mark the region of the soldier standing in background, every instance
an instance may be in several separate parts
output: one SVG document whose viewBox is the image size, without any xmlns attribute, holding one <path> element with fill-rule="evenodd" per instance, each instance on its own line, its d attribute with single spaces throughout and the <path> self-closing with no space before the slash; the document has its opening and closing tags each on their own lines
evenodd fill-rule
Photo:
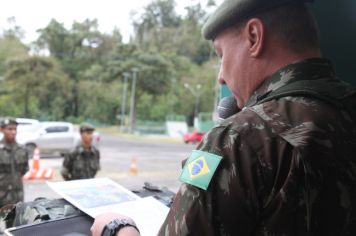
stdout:
<svg viewBox="0 0 356 236">
<path fill-rule="evenodd" d="M 95 129 L 92 125 L 87 123 L 80 124 L 80 129 L 81 143 L 70 153 L 65 155 L 61 171 L 62 177 L 66 180 L 72 180 L 81 179 L 94 178 L 97 172 L 100 168 L 100 152 L 92 145 L 93 137 L 93 133 Z"/>
<path fill-rule="evenodd" d="M 221 60 L 218 82 L 227 85 L 234 96 L 241 111 L 215 126 L 187 159 L 180 178 L 182 184 L 158 235 L 176 236 L 191 235 L 213 236 L 218 235 L 291 236 L 314 235 L 319 236 L 356 235 L 356 89 L 338 79 L 330 61 L 321 56 L 317 24 L 305 4 L 312 0 L 225 0 L 204 25 L 203 34 L 206 39 L 212 40 L 216 53 Z M 91 231 L 95 235 L 140 235 L 136 229 L 116 222 L 130 220 L 130 226 L 135 222 L 123 216 L 107 213 L 96 218 Z M 129 232 L 123 233 L 122 228 Z"/>
<path fill-rule="evenodd" d="M 24 190 L 23 186 L 22 177 L 29 169 L 28 162 L 28 153 L 25 147 L 18 145 L 15 140 L 17 132 L 17 126 L 18 124 L 14 118 L 6 118 L 1 121 L 1 130 L 3 134 L 3 138 L 0 142 L 0 207 L 6 204 L 14 204 L 20 201 L 24 201 Z"/>
</svg>

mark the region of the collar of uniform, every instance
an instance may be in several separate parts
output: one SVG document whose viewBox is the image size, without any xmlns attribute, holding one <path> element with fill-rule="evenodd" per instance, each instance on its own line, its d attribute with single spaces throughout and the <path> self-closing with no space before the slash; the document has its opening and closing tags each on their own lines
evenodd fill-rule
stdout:
<svg viewBox="0 0 356 236">
<path fill-rule="evenodd" d="M 5 149 L 10 151 L 11 150 L 17 147 L 18 146 L 16 142 L 14 142 L 10 144 L 6 143 L 3 139 L 0 141 L 0 148 Z"/>
<path fill-rule="evenodd" d="M 88 152 L 89 150 L 90 153 L 94 153 L 94 151 L 93 147 L 90 147 L 90 149 L 84 149 L 83 146 L 79 146 L 78 149 L 80 153 Z"/>
<path fill-rule="evenodd" d="M 264 81 L 262 85 L 255 91 L 246 104 L 246 108 L 254 105 L 262 98 L 267 96 L 271 92 L 281 87 L 294 81 L 303 80 L 310 80 L 323 78 L 328 77 L 335 77 L 335 72 L 331 63 L 330 60 L 323 58 L 312 58 L 299 61 L 288 65 L 280 69 L 271 76 L 271 77 Z"/>
</svg>

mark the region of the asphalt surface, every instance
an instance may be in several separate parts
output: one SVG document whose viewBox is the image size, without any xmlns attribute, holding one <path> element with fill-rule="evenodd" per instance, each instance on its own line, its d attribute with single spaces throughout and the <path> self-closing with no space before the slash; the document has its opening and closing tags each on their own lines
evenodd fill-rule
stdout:
<svg viewBox="0 0 356 236">
<path fill-rule="evenodd" d="M 135 136 L 123 135 L 113 132 L 109 133 L 101 132 L 100 150 L 101 156 L 101 169 L 96 177 L 107 177 L 131 190 L 136 190 L 140 189 L 144 186 L 144 182 L 148 182 L 159 187 L 166 187 L 176 193 L 180 185 L 178 178 L 182 166 L 181 163 L 190 153 L 196 146 L 192 144 L 184 144 L 182 140 L 161 136 Z M 25 201 L 31 201 L 39 197 L 56 198 L 61 197 L 48 187 L 45 180 L 24 180 L 25 194 Z M 63 181 L 59 171 L 61 167 L 63 159 L 60 157 L 41 157 L 40 164 L 40 168 L 53 168 L 55 173 L 53 178 L 48 181 Z M 136 169 L 136 175 L 131 175 L 135 173 L 131 169 Z M 137 168 L 132 168 L 135 162 Z"/>
</svg>

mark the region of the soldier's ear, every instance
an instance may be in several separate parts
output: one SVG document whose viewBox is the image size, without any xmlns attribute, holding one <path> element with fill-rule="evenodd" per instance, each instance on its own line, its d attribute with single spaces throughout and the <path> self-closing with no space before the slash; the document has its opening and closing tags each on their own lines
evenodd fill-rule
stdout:
<svg viewBox="0 0 356 236">
<path fill-rule="evenodd" d="M 265 38 L 265 28 L 261 20 L 257 18 L 253 18 L 247 21 L 244 29 L 244 33 L 249 44 L 249 48 L 250 56 L 253 57 L 257 57 L 261 55 L 263 49 Z"/>
</svg>

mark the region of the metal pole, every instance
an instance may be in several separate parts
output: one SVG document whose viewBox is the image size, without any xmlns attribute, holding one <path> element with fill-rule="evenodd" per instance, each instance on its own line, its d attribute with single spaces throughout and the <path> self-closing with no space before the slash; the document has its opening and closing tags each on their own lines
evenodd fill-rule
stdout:
<svg viewBox="0 0 356 236">
<path fill-rule="evenodd" d="M 133 79 L 131 89 L 131 95 L 130 112 L 130 133 L 133 133 L 135 128 L 135 114 L 134 116 L 135 110 L 135 96 L 136 86 L 137 74 L 138 70 L 137 68 L 133 68 L 132 70 L 133 74 Z"/>
<path fill-rule="evenodd" d="M 196 99 L 195 102 L 194 117 L 195 119 L 198 115 L 198 111 L 199 101 L 200 95 L 201 95 L 199 91 L 201 87 L 201 85 L 199 84 L 196 85 L 196 90 L 192 88 L 189 84 L 185 83 L 184 86 L 184 87 L 188 89 Z"/>
<path fill-rule="evenodd" d="M 216 70 L 217 78 L 213 80 L 215 80 L 215 87 L 214 89 L 215 95 L 213 107 L 213 110 L 216 114 L 217 112 L 217 108 L 219 101 L 219 91 L 220 87 L 218 82 L 217 82 L 219 78 L 220 68 L 220 64 L 216 64 L 213 66 Z"/>
<path fill-rule="evenodd" d="M 122 98 L 121 107 L 120 124 L 120 130 L 123 131 L 124 124 L 125 118 L 126 99 L 127 89 L 127 82 L 129 75 L 130 74 L 126 72 L 124 73 L 123 74 L 124 78 L 124 82 Z"/>
<path fill-rule="evenodd" d="M 171 88 L 170 94 L 171 92 L 170 108 L 170 114 L 171 118 L 170 119 L 174 120 L 174 116 L 173 118 L 174 112 L 174 105 L 175 101 L 174 100 L 175 98 L 174 93 L 175 95 L 174 91 L 176 83 L 176 79 L 175 78 L 171 78 L 171 86 L 170 90 Z"/>
<path fill-rule="evenodd" d="M 199 95 L 195 95 L 196 99 L 195 106 L 195 110 L 194 114 L 195 112 L 195 117 L 199 118 L 198 117 L 198 113 L 199 101 Z"/>
<path fill-rule="evenodd" d="M 195 109 L 196 116 L 198 119 L 199 107 L 199 102 L 201 93 L 199 92 L 201 88 L 201 86 L 202 85 L 198 84 L 197 83 L 195 92 L 196 100 L 196 111 Z"/>
</svg>

